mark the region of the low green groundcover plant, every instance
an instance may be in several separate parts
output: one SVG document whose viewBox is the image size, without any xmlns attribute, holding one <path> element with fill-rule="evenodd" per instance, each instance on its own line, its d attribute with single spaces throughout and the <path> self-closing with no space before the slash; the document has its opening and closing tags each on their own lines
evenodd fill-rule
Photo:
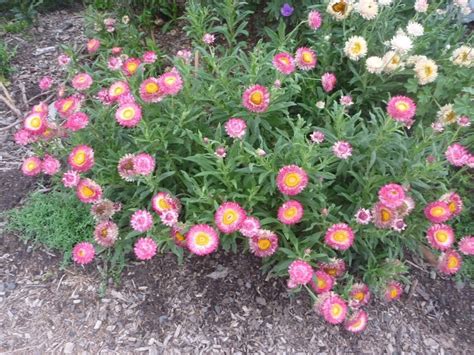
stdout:
<svg viewBox="0 0 474 355">
<path fill-rule="evenodd" d="M 119 272 L 131 251 L 140 260 L 150 260 L 159 252 L 173 251 L 180 259 L 186 253 L 204 257 L 220 248 L 248 252 L 263 259 L 265 271 L 286 278 L 291 291 L 306 290 L 315 299 L 315 311 L 332 324 L 344 323 L 349 332 L 364 330 L 368 316 L 362 308 L 374 293 L 389 301 L 401 297 L 406 270 L 404 251 L 408 249 L 429 255 L 441 273 L 461 277 L 472 272 L 473 238 L 471 234 L 469 183 L 474 158 L 468 148 L 472 143 L 472 71 L 474 56 L 467 30 L 457 21 L 465 9 L 461 1 L 355 1 L 332 0 L 297 10 L 305 16 L 286 21 L 294 12 L 287 6 L 281 9 L 282 16 L 277 27 L 261 29 L 265 36 L 257 41 L 247 28 L 250 13 L 242 2 L 228 0 L 213 7 L 194 1 L 187 2 L 185 31 L 193 41 L 193 48 L 182 48 L 173 56 L 165 56 L 128 23 L 131 19 L 92 15 L 96 30 L 82 52 L 67 50 L 58 58 L 68 85 L 58 85 L 58 98 L 52 103 L 39 102 L 25 118 L 24 128 L 14 135 L 18 144 L 28 144 L 36 154 L 24 160 L 22 168 L 26 175 L 49 174 L 57 187 L 77 196 L 77 202 L 89 206 L 96 223 L 92 242 L 82 241 L 73 247 L 73 261 L 85 265 L 99 257 Z M 46 90 L 54 83 L 45 77 L 39 85 Z M 79 234 L 85 241 L 92 236 Z"/>
</svg>

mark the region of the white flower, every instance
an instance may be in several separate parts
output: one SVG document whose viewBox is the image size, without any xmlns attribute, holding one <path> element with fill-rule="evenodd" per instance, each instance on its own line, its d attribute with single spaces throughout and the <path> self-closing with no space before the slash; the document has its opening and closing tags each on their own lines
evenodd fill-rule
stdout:
<svg viewBox="0 0 474 355">
<path fill-rule="evenodd" d="M 454 50 L 451 57 L 451 61 L 456 65 L 467 67 L 472 67 L 474 64 L 474 48 L 464 45 L 462 45 L 462 46 Z"/>
<path fill-rule="evenodd" d="M 438 75 L 438 67 L 434 61 L 430 59 L 426 59 L 424 60 L 420 60 L 416 63 L 414 68 L 416 76 L 420 85 L 425 85 L 435 81 Z"/>
<path fill-rule="evenodd" d="M 367 20 L 371 20 L 375 18 L 377 16 L 378 12 L 378 5 L 376 1 L 372 0 L 360 0 L 356 5 L 356 10 L 363 18 Z"/>
<path fill-rule="evenodd" d="M 409 52 L 413 46 L 412 41 L 406 34 L 401 34 L 401 33 L 396 35 L 391 39 L 390 44 L 392 49 L 400 53 L 401 54 L 405 54 Z"/>
<path fill-rule="evenodd" d="M 423 35 L 424 34 L 424 30 L 423 26 L 419 23 L 414 21 L 410 21 L 407 26 L 406 30 L 409 35 L 413 37 L 418 37 Z"/>
<path fill-rule="evenodd" d="M 396 53 L 398 52 L 392 51 L 388 51 L 383 57 L 383 59 L 385 67 L 384 66 L 384 71 L 388 73 L 393 72 L 399 68 L 403 68 L 403 64 L 400 55 Z"/>
<path fill-rule="evenodd" d="M 326 10 L 332 17 L 338 21 L 342 20 L 348 17 L 351 12 L 353 7 L 350 0 L 331 0 L 328 5 L 326 9 Z"/>
<path fill-rule="evenodd" d="M 324 109 L 325 107 L 325 102 L 323 101 L 317 101 L 316 103 L 316 107 L 320 109 Z"/>
<path fill-rule="evenodd" d="M 375 56 L 372 56 L 366 59 L 366 68 L 368 72 L 376 74 L 380 74 L 383 70 L 385 65 L 383 59 L 379 57 Z"/>
<path fill-rule="evenodd" d="M 345 54 L 352 60 L 357 61 L 361 58 L 365 57 L 367 53 L 367 43 L 363 37 L 359 36 L 353 36 L 346 41 L 344 49 Z"/>
<path fill-rule="evenodd" d="M 416 0 L 415 5 L 414 3 L 414 8 L 416 12 L 418 12 L 423 13 L 427 11 L 428 7 L 428 1 L 426 0 Z"/>
</svg>

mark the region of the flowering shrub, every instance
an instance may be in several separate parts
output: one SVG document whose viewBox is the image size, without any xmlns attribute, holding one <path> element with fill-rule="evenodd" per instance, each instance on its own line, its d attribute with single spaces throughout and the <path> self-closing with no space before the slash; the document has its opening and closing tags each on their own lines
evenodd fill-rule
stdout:
<svg viewBox="0 0 474 355">
<path fill-rule="evenodd" d="M 31 144 L 37 154 L 25 160 L 22 169 L 26 175 L 45 173 L 55 176 L 54 181 L 75 193 L 80 201 L 91 205 L 91 212 L 97 221 L 95 232 L 72 250 L 75 262 L 86 265 L 96 257 L 103 257 L 119 269 L 130 251 L 140 260 L 149 260 L 159 252 L 172 251 L 181 258 L 185 252 L 201 256 L 215 252 L 219 248 L 248 251 L 263 260 L 265 271 L 287 278 L 290 290 L 306 289 L 315 299 L 315 311 L 331 324 L 343 324 L 352 333 L 364 330 L 368 315 L 360 308 L 368 303 L 374 292 L 389 302 L 402 296 L 404 277 L 403 251 L 429 247 L 439 257 L 438 270 L 445 274 L 455 274 L 471 261 L 462 258 L 473 254 L 473 241 L 464 209 L 470 203 L 467 188 L 474 158 L 469 150 L 470 114 L 470 73 L 474 59 L 462 26 L 456 22 L 460 1 L 446 9 L 421 1 L 331 1 L 305 9 L 306 15 L 290 32 L 282 20 L 276 30 L 265 28 L 266 38 L 249 51 L 242 39 L 249 35 L 245 27 L 249 13 L 230 0 L 213 9 L 191 2 L 187 9 L 187 33 L 194 41 L 194 49 L 184 48 L 169 58 L 147 48 L 122 48 L 128 31 L 106 31 L 89 41 L 84 52 L 60 58 L 70 87 L 61 87 L 54 105 L 38 104 L 25 119 L 25 126 L 15 137 L 19 144 Z"/>
</svg>

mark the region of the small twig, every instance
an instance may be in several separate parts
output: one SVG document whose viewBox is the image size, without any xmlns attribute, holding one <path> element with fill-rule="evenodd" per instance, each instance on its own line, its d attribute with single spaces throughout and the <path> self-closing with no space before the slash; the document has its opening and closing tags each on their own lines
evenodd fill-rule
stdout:
<svg viewBox="0 0 474 355">
<path fill-rule="evenodd" d="M 8 130 L 17 124 L 20 123 L 20 120 L 15 120 L 14 122 L 9 125 L 8 125 L 4 127 L 0 128 L 0 131 L 4 131 Z"/>
<path fill-rule="evenodd" d="M 20 118 L 23 118 L 23 116 L 18 108 L 15 107 L 13 101 L 11 101 L 2 95 L 0 95 L 0 100 L 4 102 L 15 115 Z"/>
<path fill-rule="evenodd" d="M 23 82 L 20 82 L 19 85 L 22 95 L 23 102 L 26 108 L 27 106 L 28 108 L 28 99 L 27 99 L 25 86 Z"/>
<path fill-rule="evenodd" d="M 56 289 L 56 293 L 58 291 L 62 283 L 63 278 L 67 275 L 64 273 L 61 278 L 59 282 L 58 281 L 58 285 Z"/>
<path fill-rule="evenodd" d="M 0 80 L 0 87 L 4 93 L 6 98 L 13 104 L 15 104 L 15 101 L 10 94 L 6 88 Z"/>
<path fill-rule="evenodd" d="M 418 265 L 414 263 L 409 260 L 406 260 L 407 263 L 424 272 L 429 274 L 429 271 L 428 271 L 424 269 Z"/>
<path fill-rule="evenodd" d="M 414 279 L 414 280 L 410 288 L 410 291 L 408 296 L 407 301 L 410 302 L 417 287 L 418 283 L 418 279 Z"/>
</svg>

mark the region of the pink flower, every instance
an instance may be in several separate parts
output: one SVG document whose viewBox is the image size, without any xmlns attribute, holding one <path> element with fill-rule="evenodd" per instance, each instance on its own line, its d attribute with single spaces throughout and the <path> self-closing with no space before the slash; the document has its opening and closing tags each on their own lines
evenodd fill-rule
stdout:
<svg viewBox="0 0 474 355">
<path fill-rule="evenodd" d="M 436 201 L 430 203 L 425 207 L 424 212 L 426 218 L 430 221 L 434 223 L 441 223 L 445 222 L 451 218 L 452 214 L 447 203 L 442 201 Z"/>
<path fill-rule="evenodd" d="M 272 62 L 274 67 L 280 72 L 283 74 L 288 75 L 294 72 L 295 70 L 295 63 L 293 57 L 289 54 L 285 52 L 282 52 L 275 55 Z"/>
<path fill-rule="evenodd" d="M 345 301 L 338 295 L 331 292 L 328 292 L 331 294 L 329 296 L 325 296 L 323 301 L 320 305 L 319 309 L 321 314 L 326 321 L 332 324 L 338 324 L 343 323 L 345 319 L 347 314 L 347 305 Z"/>
<path fill-rule="evenodd" d="M 152 197 L 152 201 L 151 202 L 153 210 L 159 215 L 160 215 L 165 212 L 171 210 L 176 210 L 179 214 L 181 207 L 179 201 L 171 196 L 169 193 L 164 192 L 160 192 L 158 193 Z"/>
<path fill-rule="evenodd" d="M 344 328 L 348 331 L 352 333 L 359 333 L 365 330 L 367 326 L 368 322 L 368 317 L 367 313 L 363 310 L 359 309 L 350 316 L 344 323 Z"/>
<path fill-rule="evenodd" d="M 64 186 L 68 188 L 75 187 L 76 187 L 80 180 L 80 176 L 79 175 L 76 171 L 72 170 L 69 170 L 63 174 L 62 181 Z"/>
<path fill-rule="evenodd" d="M 302 260 L 295 260 L 289 265 L 288 270 L 289 276 L 293 283 L 297 285 L 306 285 L 311 281 L 313 273 L 313 269 L 310 264 Z"/>
<path fill-rule="evenodd" d="M 175 210 L 167 210 L 169 211 L 164 211 L 160 216 L 161 222 L 165 225 L 169 227 L 172 227 L 177 224 L 179 215 L 177 211 Z"/>
<path fill-rule="evenodd" d="M 192 56 L 192 52 L 186 49 L 181 49 L 183 50 L 179 50 L 176 54 L 176 57 L 181 58 L 183 59 L 185 63 L 189 64 L 191 62 Z"/>
<path fill-rule="evenodd" d="M 70 63 L 71 59 L 68 55 L 64 54 L 61 54 L 57 59 L 59 65 L 61 66 L 65 66 Z"/>
<path fill-rule="evenodd" d="M 98 39 L 90 39 L 87 44 L 87 50 L 89 54 L 92 54 L 96 52 L 99 48 L 101 43 L 100 42 Z"/>
<path fill-rule="evenodd" d="M 81 91 L 89 89 L 93 82 L 92 78 L 89 74 L 85 73 L 80 73 L 75 76 L 72 80 L 72 86 L 77 90 Z"/>
<path fill-rule="evenodd" d="M 60 164 L 59 160 L 52 156 L 48 154 L 44 156 L 42 163 L 42 170 L 45 174 L 50 175 L 54 175 L 58 172 L 60 168 Z"/>
<path fill-rule="evenodd" d="M 94 234 L 94 238 L 97 243 L 102 246 L 107 248 L 112 246 L 115 242 L 118 236 L 118 231 L 119 233 L 118 227 L 114 222 L 106 220 L 101 222 L 95 227 Z"/>
<path fill-rule="evenodd" d="M 41 159 L 35 156 L 34 157 L 30 157 L 24 160 L 21 169 L 23 174 L 29 176 L 35 176 L 39 174 L 41 172 L 42 168 L 42 163 Z"/>
<path fill-rule="evenodd" d="M 121 58 L 111 56 L 108 60 L 107 65 L 110 70 L 114 70 L 114 71 L 118 70 L 122 67 L 123 63 L 121 59 Z"/>
<path fill-rule="evenodd" d="M 396 208 L 402 206 L 404 202 L 405 197 L 405 192 L 402 186 L 397 184 L 392 183 L 384 185 L 379 191 L 378 196 L 380 201 L 385 205 L 391 208 Z"/>
<path fill-rule="evenodd" d="M 133 181 L 136 177 L 134 162 L 135 155 L 131 154 L 127 154 L 121 158 L 118 163 L 117 168 L 120 177 L 126 181 Z"/>
<path fill-rule="evenodd" d="M 278 236 L 274 232 L 267 230 L 259 229 L 256 234 L 249 239 L 249 246 L 250 250 L 255 256 L 260 257 L 266 257 L 270 256 L 274 254 L 278 248 Z"/>
<path fill-rule="evenodd" d="M 396 211 L 385 205 L 381 202 L 379 202 L 374 205 L 372 213 L 375 226 L 379 228 L 387 229 L 392 227 L 394 220 L 398 217 Z"/>
<path fill-rule="evenodd" d="M 186 235 L 186 244 L 188 249 L 194 254 L 202 256 L 212 253 L 217 250 L 219 243 L 219 236 L 217 232 L 210 226 L 205 224 L 199 224 L 191 227 Z"/>
<path fill-rule="evenodd" d="M 352 147 L 349 142 L 343 141 L 338 141 L 332 146 L 332 150 L 335 155 L 339 158 L 345 160 L 351 156 L 352 156 Z"/>
<path fill-rule="evenodd" d="M 28 130 L 24 129 L 21 129 L 17 131 L 14 136 L 14 140 L 16 144 L 24 146 L 32 142 L 32 138 Z"/>
<path fill-rule="evenodd" d="M 290 225 L 295 224 L 300 222 L 303 217 L 304 210 L 302 204 L 295 200 L 289 200 L 282 205 L 278 210 L 278 220 L 284 224 Z"/>
<path fill-rule="evenodd" d="M 120 55 L 122 51 L 122 48 L 120 47 L 113 47 L 111 51 L 113 55 Z"/>
<path fill-rule="evenodd" d="M 139 260 L 149 260 L 154 256 L 156 255 L 157 249 L 157 245 L 155 241 L 151 238 L 150 237 L 146 237 L 144 238 L 139 238 L 135 243 L 134 248 L 134 252 L 136 256 Z"/>
<path fill-rule="evenodd" d="M 238 203 L 234 202 L 223 202 L 218 208 L 214 216 L 214 221 L 220 231 L 226 234 L 229 234 L 238 231 L 246 218 L 246 212 Z"/>
<path fill-rule="evenodd" d="M 471 126 L 470 118 L 467 116 L 460 116 L 457 120 L 458 125 L 461 127 L 467 127 Z"/>
<path fill-rule="evenodd" d="M 349 295 L 349 303 L 350 307 L 354 308 L 358 308 L 366 305 L 369 303 L 371 296 L 368 286 L 362 283 L 356 283 L 352 285 Z"/>
<path fill-rule="evenodd" d="M 340 224 L 335 224 L 330 227 L 327 231 L 324 238 L 324 242 L 329 246 L 334 249 L 344 251 L 351 247 L 354 241 L 355 236 L 353 231 L 348 225 L 343 223 L 338 223 Z"/>
<path fill-rule="evenodd" d="M 183 81 L 181 76 L 177 69 L 173 68 L 172 70 L 168 72 L 163 74 L 158 78 L 158 82 L 160 87 L 166 95 L 175 95 L 180 92 L 183 87 Z"/>
<path fill-rule="evenodd" d="M 73 258 L 74 262 L 75 262 L 79 264 L 84 265 L 88 264 L 92 262 L 95 256 L 95 251 L 94 247 L 91 243 L 87 242 L 82 242 L 75 245 L 72 251 Z"/>
<path fill-rule="evenodd" d="M 154 171 L 155 167 L 155 160 L 150 154 L 144 153 L 140 153 L 133 157 L 133 165 L 134 171 L 136 174 L 145 176 L 149 175 Z"/>
<path fill-rule="evenodd" d="M 121 126 L 131 128 L 129 127 L 134 127 L 139 124 L 142 118 L 142 111 L 140 106 L 134 103 L 127 103 L 120 106 L 117 110 L 115 114 L 115 119 Z"/>
<path fill-rule="evenodd" d="M 401 296 L 403 292 L 403 291 L 402 287 L 400 283 L 395 281 L 391 281 L 387 283 L 384 295 L 386 301 L 390 302 L 396 300 L 398 300 Z"/>
<path fill-rule="evenodd" d="M 224 147 L 218 147 L 215 152 L 214 154 L 218 157 L 221 158 L 225 158 L 227 154 L 226 152 L 226 148 Z"/>
<path fill-rule="evenodd" d="M 78 111 L 80 107 L 81 103 L 81 101 L 75 96 L 71 96 L 69 97 L 57 100 L 54 104 L 54 105 L 60 116 L 66 118 L 73 113 Z"/>
<path fill-rule="evenodd" d="M 428 0 L 416 0 L 414 6 L 415 11 L 421 13 L 423 13 L 427 11 L 428 7 Z"/>
<path fill-rule="evenodd" d="M 445 224 L 434 224 L 428 228 L 427 233 L 427 239 L 431 246 L 436 249 L 443 251 L 447 250 L 451 247 L 455 240 L 455 235 L 453 229 L 449 226 Z"/>
<path fill-rule="evenodd" d="M 312 279 L 310 282 L 311 286 L 313 289 L 317 294 L 321 294 L 330 291 L 333 287 L 335 282 L 332 276 L 321 270 L 319 270 L 314 272 Z"/>
<path fill-rule="evenodd" d="M 343 259 L 332 259 L 330 262 L 326 263 L 322 263 L 322 262 L 318 263 L 318 267 L 331 276 L 335 278 L 339 277 L 343 275 L 346 269 L 345 263 Z"/>
<path fill-rule="evenodd" d="M 47 130 L 48 124 L 45 113 L 39 113 L 33 112 L 28 115 L 25 119 L 23 125 L 24 129 L 31 135 L 41 135 Z"/>
<path fill-rule="evenodd" d="M 308 24 L 311 29 L 316 30 L 320 28 L 322 23 L 322 19 L 321 15 L 318 11 L 314 10 L 312 11 L 310 11 L 308 15 Z"/>
<path fill-rule="evenodd" d="M 353 101 L 352 96 L 348 95 L 343 95 L 345 96 L 341 96 L 340 100 L 340 104 L 344 106 L 348 107 L 352 105 L 353 105 Z"/>
<path fill-rule="evenodd" d="M 225 124 L 225 130 L 229 137 L 238 139 L 242 139 L 246 133 L 246 130 L 247 126 L 245 120 L 244 120 L 240 118 L 230 118 Z"/>
<path fill-rule="evenodd" d="M 76 194 L 80 201 L 84 203 L 94 203 L 98 201 L 102 198 L 102 190 L 101 186 L 94 181 L 90 179 L 81 179 L 76 187 Z"/>
<path fill-rule="evenodd" d="M 392 223 L 391 228 L 395 231 L 399 233 L 400 233 L 404 230 L 405 230 L 407 226 L 403 219 L 399 218 L 396 218 Z"/>
<path fill-rule="evenodd" d="M 260 223 L 259 219 L 255 217 L 247 216 L 243 222 L 239 230 L 239 232 L 243 235 L 248 238 L 250 238 L 257 234 L 257 233 L 261 226 Z"/>
<path fill-rule="evenodd" d="M 242 105 L 247 109 L 252 112 L 256 112 L 258 113 L 267 111 L 270 101 L 270 94 L 267 88 L 263 86 L 259 85 L 253 85 L 245 90 L 242 97 Z"/>
<path fill-rule="evenodd" d="M 130 222 L 131 227 L 136 231 L 141 232 L 145 232 L 149 230 L 153 227 L 153 218 L 150 212 L 149 212 L 145 210 L 136 210 L 131 217 Z"/>
<path fill-rule="evenodd" d="M 365 225 L 368 224 L 372 220 L 372 216 L 369 210 L 361 208 L 355 213 L 356 222 L 359 224 Z"/>
<path fill-rule="evenodd" d="M 82 112 L 76 112 L 67 117 L 65 125 L 65 127 L 71 130 L 72 131 L 77 131 L 84 128 L 88 125 L 89 121 L 89 119 L 88 115 Z"/>
<path fill-rule="evenodd" d="M 148 103 L 154 103 L 159 102 L 165 97 L 165 93 L 162 87 L 161 87 L 158 79 L 153 77 L 145 80 L 141 83 L 139 91 L 141 99 Z"/>
<path fill-rule="evenodd" d="M 310 70 L 314 68 L 316 66 L 317 62 L 317 57 L 315 52 L 309 48 L 303 47 L 297 49 L 295 57 L 296 65 L 302 70 Z"/>
<path fill-rule="evenodd" d="M 456 166 L 460 167 L 466 165 L 470 157 L 469 153 L 465 147 L 457 143 L 454 143 L 448 147 L 445 153 L 446 159 L 447 157 L 448 162 L 454 166 Z"/>
<path fill-rule="evenodd" d="M 413 122 L 413 118 L 416 113 L 416 105 L 414 101 L 410 98 L 405 96 L 395 96 L 388 101 L 387 108 L 387 112 L 390 117 L 399 122 L 403 123 L 408 126 L 411 126 Z"/>
<path fill-rule="evenodd" d="M 453 217 L 457 216 L 462 212 L 463 208 L 463 202 L 461 198 L 457 193 L 453 192 L 448 192 L 440 197 L 440 201 L 446 202 L 448 204 L 450 212 L 451 212 Z"/>
<path fill-rule="evenodd" d="M 124 62 L 122 66 L 122 72 L 127 76 L 132 76 L 138 69 L 141 63 L 140 59 L 136 58 L 130 58 L 125 61 Z"/>
<path fill-rule="evenodd" d="M 147 64 L 151 64 L 155 62 L 157 60 L 157 56 L 155 52 L 153 51 L 146 51 L 143 55 L 143 62 Z"/>
<path fill-rule="evenodd" d="M 172 227 L 170 231 L 171 236 L 176 245 L 183 248 L 186 247 L 186 239 L 185 235 L 182 234 L 182 228 L 179 226 L 176 225 Z"/>
<path fill-rule="evenodd" d="M 108 95 L 110 100 L 115 101 L 120 97 L 129 93 L 130 93 L 130 88 L 127 82 L 122 81 L 118 81 L 113 83 L 110 87 L 108 91 Z"/>
<path fill-rule="evenodd" d="M 93 167 L 95 163 L 94 156 L 94 150 L 90 147 L 86 145 L 80 145 L 75 147 L 74 147 L 68 157 L 68 162 L 71 167 L 75 170 L 79 172 L 85 172 L 89 170 Z"/>
<path fill-rule="evenodd" d="M 457 273 L 460 269 L 462 265 L 462 258 L 460 254 L 453 250 L 447 250 L 446 252 L 441 254 L 439 258 L 438 264 L 438 268 L 440 272 L 447 275 L 451 275 Z"/>
<path fill-rule="evenodd" d="M 281 88 L 281 81 L 277 79 L 276 81 L 275 79 L 273 86 L 278 89 Z"/>
<path fill-rule="evenodd" d="M 334 73 L 326 72 L 328 73 L 323 74 L 321 78 L 321 83 L 324 91 L 327 93 L 331 92 L 335 88 L 337 81 L 336 77 Z"/>
<path fill-rule="evenodd" d="M 459 251 L 465 255 L 474 255 L 474 237 L 472 236 L 466 236 L 462 238 L 458 245 Z"/>
<path fill-rule="evenodd" d="M 214 43 L 215 39 L 215 36 L 212 34 L 207 33 L 205 34 L 204 35 L 202 39 L 203 42 L 209 45 Z"/>
<path fill-rule="evenodd" d="M 320 131 L 313 131 L 311 135 L 310 134 L 310 138 L 313 143 L 320 144 L 324 141 L 325 137 L 324 133 Z"/>
<path fill-rule="evenodd" d="M 301 167 L 294 165 L 288 165 L 280 169 L 277 176 L 276 181 L 277 186 L 280 192 L 286 195 L 292 196 L 298 194 L 304 190 L 308 183 L 308 176 L 306 172 Z"/>
<path fill-rule="evenodd" d="M 40 79 L 39 84 L 40 89 L 43 91 L 50 89 L 52 85 L 53 81 L 53 80 L 51 77 L 45 76 Z"/>
</svg>

